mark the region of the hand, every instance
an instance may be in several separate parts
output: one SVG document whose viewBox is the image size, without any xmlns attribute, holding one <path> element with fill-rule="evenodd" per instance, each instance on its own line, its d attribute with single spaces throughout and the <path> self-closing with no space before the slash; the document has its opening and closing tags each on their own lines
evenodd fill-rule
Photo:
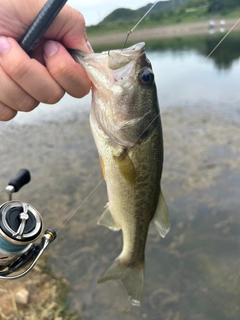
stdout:
<svg viewBox="0 0 240 320">
<path fill-rule="evenodd" d="M 90 88 L 90 81 L 81 66 L 74 61 L 65 48 L 69 48 L 78 49 L 87 53 L 92 51 L 91 47 L 87 39 L 84 18 L 79 12 L 69 6 L 65 5 L 37 45 L 30 57 L 22 50 L 18 43 L 47 0 L 0 0 L 0 111 L 0 121 L 6 121 L 11 119 L 16 115 L 18 111 L 31 111 L 41 102 L 49 104 L 53 104 L 59 101 L 67 91 L 72 97 L 81 98 L 89 92 Z"/>
</svg>

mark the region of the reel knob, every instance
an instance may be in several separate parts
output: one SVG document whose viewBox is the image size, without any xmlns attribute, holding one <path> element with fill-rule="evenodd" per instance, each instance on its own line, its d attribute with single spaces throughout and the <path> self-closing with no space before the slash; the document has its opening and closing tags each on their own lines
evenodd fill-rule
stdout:
<svg viewBox="0 0 240 320">
<path fill-rule="evenodd" d="M 30 182 L 31 178 L 31 176 L 29 170 L 25 169 L 20 169 L 16 175 L 9 181 L 8 185 L 5 189 L 5 190 L 9 197 L 9 201 L 13 200 L 12 199 L 12 194 L 19 191 L 24 185 Z"/>
</svg>

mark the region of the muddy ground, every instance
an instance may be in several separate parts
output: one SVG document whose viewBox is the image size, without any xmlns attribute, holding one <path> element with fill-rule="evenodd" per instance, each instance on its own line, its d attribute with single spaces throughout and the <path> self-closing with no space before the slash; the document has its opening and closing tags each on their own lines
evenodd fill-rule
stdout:
<svg viewBox="0 0 240 320">
<path fill-rule="evenodd" d="M 47 255 L 44 256 L 35 268 L 31 272 L 22 279 L 9 281 L 1 281 L 0 286 L 0 320 L 35 320 L 39 319 L 44 320 L 76 320 L 80 319 L 76 313 L 67 311 L 67 301 L 66 296 L 69 291 L 69 287 L 66 279 L 62 278 L 56 278 L 51 272 L 48 267 L 47 260 Z"/>
</svg>

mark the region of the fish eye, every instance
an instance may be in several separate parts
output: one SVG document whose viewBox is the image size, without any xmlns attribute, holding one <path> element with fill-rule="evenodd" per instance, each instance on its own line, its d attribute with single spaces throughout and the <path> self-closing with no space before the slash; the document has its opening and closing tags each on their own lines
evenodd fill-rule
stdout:
<svg viewBox="0 0 240 320">
<path fill-rule="evenodd" d="M 151 69 L 147 67 L 142 69 L 141 68 L 141 72 L 140 70 L 138 77 L 140 82 L 143 86 L 151 87 L 154 82 L 154 75 Z"/>
</svg>

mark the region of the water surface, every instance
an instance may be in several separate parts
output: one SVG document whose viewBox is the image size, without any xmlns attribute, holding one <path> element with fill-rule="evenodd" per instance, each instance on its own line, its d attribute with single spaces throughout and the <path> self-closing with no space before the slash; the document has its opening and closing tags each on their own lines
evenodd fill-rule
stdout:
<svg viewBox="0 0 240 320">
<path fill-rule="evenodd" d="M 240 190 L 240 156 L 239 121 L 240 92 L 239 88 L 240 52 L 236 47 L 235 34 L 227 47 L 223 45 L 215 55 L 204 63 L 207 50 L 212 50 L 217 40 L 209 37 L 186 41 L 176 39 L 169 42 L 152 42 L 147 45 L 147 54 L 153 65 L 162 113 L 165 148 L 165 159 L 162 186 L 171 216 L 172 228 L 166 239 L 161 239 L 154 227 L 150 227 L 146 251 L 146 279 L 143 303 L 140 308 L 131 307 L 121 284 L 113 281 L 98 285 L 96 280 L 104 270 L 120 254 L 122 243 L 121 232 L 115 233 L 96 224 L 107 201 L 106 189 L 103 181 L 96 151 L 87 120 L 89 110 L 90 96 L 80 101 L 67 96 L 56 106 L 42 106 L 31 113 L 18 115 L 15 120 L 0 126 L 0 159 L 1 163 L 0 184 L 1 191 L 13 173 L 20 167 L 28 167 L 32 173 L 33 181 L 19 193 L 19 198 L 32 204 L 43 214 L 45 226 L 59 230 L 57 240 L 49 248 L 49 263 L 55 275 L 66 278 L 70 285 L 69 303 L 71 308 L 79 312 L 81 319 L 114 320 L 156 319 L 173 320 L 227 320 L 239 319 L 240 274 L 239 270 Z M 67 220 L 78 209 L 68 223 Z M 1 201 L 6 200 L 1 193 Z"/>
<path fill-rule="evenodd" d="M 163 111 L 173 108 L 184 107 L 192 111 L 200 108 L 206 110 L 210 108 L 215 112 L 223 113 L 224 115 L 231 114 L 231 117 L 239 117 L 240 94 L 239 89 L 240 57 L 239 32 L 230 34 L 225 40 L 207 60 L 206 57 L 215 47 L 223 35 L 215 35 L 202 37 L 169 39 L 170 40 L 146 41 L 146 49 L 147 55 L 152 63 L 156 80 L 161 109 Z M 61 101 L 54 105 L 48 105 L 42 104 L 37 109 L 30 113 L 19 113 L 10 125 L 8 122 L 5 127 L 9 126 L 14 123 L 19 124 L 38 124 L 44 121 L 65 121 L 81 115 L 82 113 L 90 110 L 91 98 L 91 94 L 80 100 L 73 98 L 66 94 Z M 101 51 L 107 49 L 103 47 L 95 49 Z M 121 44 L 117 44 L 114 48 L 120 48 Z"/>
</svg>

